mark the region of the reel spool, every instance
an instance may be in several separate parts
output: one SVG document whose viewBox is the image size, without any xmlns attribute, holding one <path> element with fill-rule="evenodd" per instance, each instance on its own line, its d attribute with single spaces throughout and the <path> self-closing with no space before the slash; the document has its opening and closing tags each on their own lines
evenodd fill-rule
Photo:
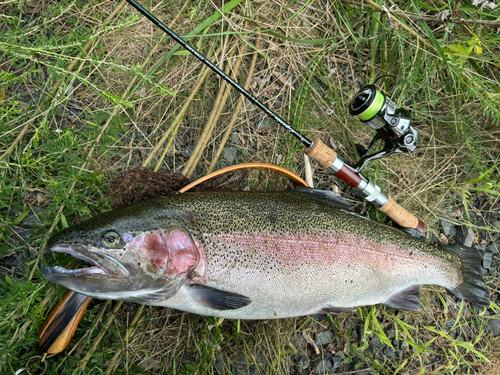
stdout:
<svg viewBox="0 0 500 375">
<path fill-rule="evenodd" d="M 372 141 L 362 157 L 354 167 L 356 172 L 360 172 L 363 167 L 370 161 L 384 157 L 402 153 L 410 152 L 415 150 L 419 141 L 419 134 L 417 130 L 411 126 L 411 119 L 407 110 L 396 107 L 392 99 L 376 88 L 375 83 L 384 76 L 380 77 L 372 84 L 362 87 L 349 104 L 349 110 L 350 114 L 357 117 L 369 127 L 376 132 Z M 384 141 L 384 147 L 382 151 L 370 154 L 371 151 L 379 140 Z M 394 93 L 397 87 L 397 80 L 395 86 Z"/>
</svg>

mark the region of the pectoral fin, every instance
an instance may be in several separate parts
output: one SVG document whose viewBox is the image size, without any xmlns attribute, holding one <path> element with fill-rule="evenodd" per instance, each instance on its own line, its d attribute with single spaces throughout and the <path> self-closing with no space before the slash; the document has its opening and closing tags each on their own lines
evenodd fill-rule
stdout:
<svg viewBox="0 0 500 375">
<path fill-rule="evenodd" d="M 190 297 L 197 303 L 206 307 L 218 310 L 234 310 L 249 305 L 251 302 L 250 298 L 242 295 L 213 288 L 208 286 L 196 284 L 191 284 L 188 289 Z"/>
</svg>

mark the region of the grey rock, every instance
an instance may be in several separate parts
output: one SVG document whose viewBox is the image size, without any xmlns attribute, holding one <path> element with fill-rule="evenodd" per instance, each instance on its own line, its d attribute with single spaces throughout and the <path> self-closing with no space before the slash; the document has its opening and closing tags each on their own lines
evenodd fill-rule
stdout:
<svg viewBox="0 0 500 375">
<path fill-rule="evenodd" d="M 442 228 L 443 228 L 443 233 L 446 235 L 444 236 L 450 237 L 456 234 L 456 231 L 453 224 L 445 219 L 440 219 Z"/>
<path fill-rule="evenodd" d="M 486 252 L 483 257 L 483 266 L 484 268 L 489 270 L 491 267 L 493 258 L 493 254 L 489 252 Z"/>
<path fill-rule="evenodd" d="M 316 334 L 314 341 L 317 346 L 321 346 L 329 344 L 332 342 L 334 335 L 332 331 L 330 330 L 326 330 Z"/>
<path fill-rule="evenodd" d="M 228 164 L 233 164 L 234 160 L 235 161 L 237 154 L 237 149 L 233 147 L 227 147 L 223 149 L 223 156 L 225 160 L 226 160 Z"/>
<path fill-rule="evenodd" d="M 472 337 L 472 333 L 471 329 L 469 325 L 463 325 L 461 328 L 461 330 L 463 337 L 464 340 L 469 341 Z M 465 312 L 464 313 L 465 315 Z"/>
<path fill-rule="evenodd" d="M 457 328 L 452 329 L 455 323 L 455 320 L 453 319 L 449 319 L 445 324 L 445 331 L 448 331 L 450 335 L 452 338 L 456 338 L 457 336 Z"/>
<path fill-rule="evenodd" d="M 307 344 L 307 342 L 303 335 L 299 333 L 297 333 L 292 337 L 291 341 L 295 348 L 305 348 Z"/>
<path fill-rule="evenodd" d="M 268 118 L 265 117 L 260 119 L 256 122 L 256 127 L 259 129 L 263 129 L 267 127 L 268 126 L 270 122 Z"/>
<path fill-rule="evenodd" d="M 333 366 L 333 370 L 335 370 L 339 368 L 340 368 L 342 359 L 336 356 L 335 355 L 332 359 Z"/>
<path fill-rule="evenodd" d="M 344 360 L 346 357 L 344 352 L 342 351 L 337 351 L 339 352 L 335 353 L 335 356 L 341 359 L 342 360 Z"/>
<path fill-rule="evenodd" d="M 312 372 L 314 374 L 327 374 L 333 371 L 333 365 L 331 360 L 326 358 L 321 360 L 320 360 Z"/>
<path fill-rule="evenodd" d="M 500 336 L 500 320 L 498 319 L 489 319 L 485 326 L 485 330 L 486 334 L 489 334 L 494 337 Z"/>
<path fill-rule="evenodd" d="M 491 243 L 486 246 L 486 251 L 488 251 L 492 253 L 498 254 L 499 251 L 498 250 L 499 244 L 495 243 Z"/>
<path fill-rule="evenodd" d="M 393 340 L 393 344 L 395 348 L 400 348 L 400 342 L 401 344 L 400 340 L 394 339 Z"/>
<path fill-rule="evenodd" d="M 299 355 L 297 359 L 296 357 L 295 364 L 301 371 L 306 369 L 308 368 L 310 364 L 310 360 L 309 359 L 306 355 L 300 354 Z"/>
<path fill-rule="evenodd" d="M 195 149 L 195 145 L 191 145 L 187 147 L 182 151 L 182 155 L 186 158 L 189 158 L 194 150 Z"/>
<path fill-rule="evenodd" d="M 230 135 L 231 143 L 237 145 L 240 143 L 240 139 L 238 135 L 238 131 L 236 129 L 232 129 L 230 133 Z"/>
<path fill-rule="evenodd" d="M 459 226 L 457 232 L 457 239 L 459 243 L 463 245 L 468 247 L 472 247 L 474 239 L 474 232 L 471 227 L 465 226 Z"/>
<path fill-rule="evenodd" d="M 244 375 L 251 375 L 263 373 L 265 369 L 266 365 L 266 358 L 262 353 L 258 352 L 246 357 L 245 353 L 241 353 L 233 368 L 233 374 Z"/>
<path fill-rule="evenodd" d="M 387 346 L 383 351 L 384 355 L 388 358 L 394 358 L 396 354 L 395 350 Z"/>
<path fill-rule="evenodd" d="M 409 345 L 408 342 L 403 340 L 400 345 L 400 349 L 403 350 L 407 349 Z"/>
<path fill-rule="evenodd" d="M 66 89 L 64 95 L 69 96 L 70 96 L 74 93 L 75 89 L 76 88 L 72 85 L 68 85 Z"/>
<path fill-rule="evenodd" d="M 494 221 L 492 224 L 493 228 L 498 229 L 496 230 L 500 230 L 500 221 L 498 220 Z"/>
<path fill-rule="evenodd" d="M 373 335 L 372 339 L 372 343 L 380 349 L 383 350 L 386 345 L 383 343 L 377 335 Z"/>
<path fill-rule="evenodd" d="M 490 211 L 485 214 L 486 221 L 487 219 L 490 222 L 494 222 L 494 221 L 499 219 L 500 213 L 497 211 Z"/>
<path fill-rule="evenodd" d="M 378 354 L 380 350 L 377 348 L 371 343 L 367 346 L 366 353 L 372 357 L 373 357 Z"/>
<path fill-rule="evenodd" d="M 281 108 L 282 106 L 283 101 L 282 100 L 279 96 L 274 103 L 272 105 L 273 109 L 277 110 Z"/>
<path fill-rule="evenodd" d="M 473 246 L 475 247 L 474 248 L 479 250 L 481 251 L 485 251 L 486 247 L 486 245 L 484 244 L 477 244 Z"/>
</svg>

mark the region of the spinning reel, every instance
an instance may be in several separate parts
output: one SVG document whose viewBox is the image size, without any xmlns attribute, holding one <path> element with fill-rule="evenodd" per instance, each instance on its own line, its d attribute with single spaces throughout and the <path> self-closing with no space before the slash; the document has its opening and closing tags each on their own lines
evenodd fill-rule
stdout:
<svg viewBox="0 0 500 375">
<path fill-rule="evenodd" d="M 354 167 L 355 172 L 360 172 L 365 165 L 370 161 L 384 157 L 409 152 L 415 150 L 419 141 L 419 134 L 417 130 L 410 125 L 411 121 L 409 114 L 405 109 L 397 108 L 392 99 L 397 87 L 397 81 L 393 94 L 390 98 L 375 87 L 375 83 L 384 76 L 380 76 L 373 84 L 362 87 L 349 104 L 349 110 L 350 114 L 356 116 L 369 127 L 376 132 L 368 148 L 360 150 L 363 154 L 361 158 Z M 373 149 L 379 140 L 384 141 L 384 146 L 383 150 L 374 153 L 370 153 Z"/>
</svg>

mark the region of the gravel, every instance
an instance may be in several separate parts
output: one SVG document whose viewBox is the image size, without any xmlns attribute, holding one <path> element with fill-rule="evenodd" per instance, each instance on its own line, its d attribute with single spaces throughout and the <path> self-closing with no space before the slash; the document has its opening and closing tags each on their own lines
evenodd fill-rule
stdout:
<svg viewBox="0 0 500 375">
<path fill-rule="evenodd" d="M 330 330 L 326 330 L 324 331 L 316 334 L 314 341 L 317 346 L 323 346 L 331 343 L 334 337 L 334 333 Z"/>
<path fill-rule="evenodd" d="M 493 258 L 493 254 L 489 252 L 486 252 L 483 257 L 483 267 L 486 269 L 490 270 L 492 265 Z"/>
<path fill-rule="evenodd" d="M 333 364 L 330 358 L 324 358 L 319 361 L 316 366 L 311 373 L 316 374 L 327 374 L 333 370 Z"/>
</svg>

